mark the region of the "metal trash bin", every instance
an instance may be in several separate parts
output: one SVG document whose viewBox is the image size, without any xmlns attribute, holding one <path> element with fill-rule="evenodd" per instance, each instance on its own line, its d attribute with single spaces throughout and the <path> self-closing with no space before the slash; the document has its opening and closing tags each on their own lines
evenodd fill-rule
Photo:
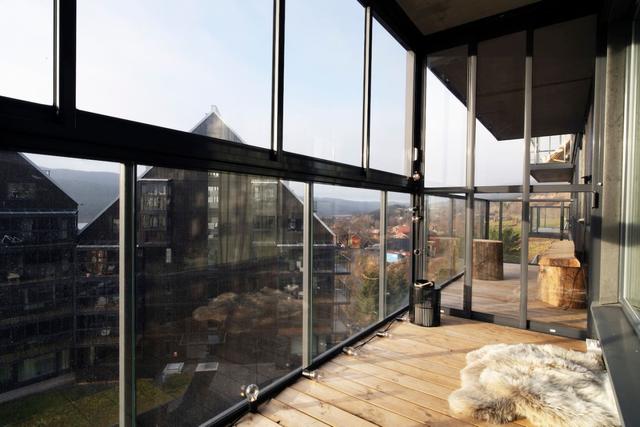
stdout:
<svg viewBox="0 0 640 427">
<path fill-rule="evenodd" d="M 422 326 L 431 327 L 440 325 L 440 287 L 436 286 L 433 281 L 419 280 L 413 285 L 413 303 L 410 315 L 410 319 L 412 323 Z"/>
</svg>

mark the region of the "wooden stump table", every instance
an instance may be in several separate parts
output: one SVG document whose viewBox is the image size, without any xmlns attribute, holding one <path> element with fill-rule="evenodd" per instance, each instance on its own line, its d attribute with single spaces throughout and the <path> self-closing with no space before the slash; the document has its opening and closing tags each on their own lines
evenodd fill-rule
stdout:
<svg viewBox="0 0 640 427">
<path fill-rule="evenodd" d="M 540 300 L 550 305 L 557 307 L 578 309 L 586 307 L 586 292 L 584 270 L 579 261 L 574 255 L 573 243 L 566 241 L 555 242 L 538 260 L 539 267 L 538 278 Z"/>
<path fill-rule="evenodd" d="M 486 280 L 504 280 L 503 263 L 503 245 L 502 241 L 497 240 L 477 239 L 473 239 L 473 270 L 472 274 L 473 279 Z"/>
</svg>

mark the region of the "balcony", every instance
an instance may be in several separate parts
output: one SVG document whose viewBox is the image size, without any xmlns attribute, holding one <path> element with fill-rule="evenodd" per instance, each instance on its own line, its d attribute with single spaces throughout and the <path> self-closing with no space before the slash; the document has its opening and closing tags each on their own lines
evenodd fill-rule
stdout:
<svg viewBox="0 0 640 427">
<path fill-rule="evenodd" d="M 522 374 L 536 382 L 577 356 L 595 363 L 600 384 L 612 385 L 613 397 L 606 389 L 569 419 L 614 426 L 638 424 L 640 380 L 640 195 L 640 148 L 640 10 L 633 0 L 533 0 L 468 2 L 437 0 L 218 1 L 166 2 L 159 8 L 152 0 L 96 2 L 59 1 L 5 2 L 0 7 L 0 40 L 20 40 L 0 50 L 0 425 L 178 426 L 267 425 L 485 425 L 490 409 L 462 417 L 447 400 L 464 382 L 475 351 L 489 344 L 554 344 L 537 352 L 577 349 L 536 374 Z M 417 282 L 440 290 L 443 325 L 425 329 L 398 318 L 421 309 Z M 552 425 L 531 412 L 508 425 Z M 503 360 L 502 367 L 519 369 L 527 357 Z M 604 409 L 612 422 L 598 422 L 591 411 Z M 553 394 L 572 389 L 554 382 L 546 391 Z M 542 411 L 558 406 L 547 402 L 536 406 Z"/>
</svg>

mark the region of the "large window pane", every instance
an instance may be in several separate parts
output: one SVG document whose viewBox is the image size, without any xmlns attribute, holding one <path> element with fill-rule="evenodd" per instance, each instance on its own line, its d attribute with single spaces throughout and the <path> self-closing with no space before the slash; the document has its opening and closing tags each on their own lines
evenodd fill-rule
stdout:
<svg viewBox="0 0 640 427">
<path fill-rule="evenodd" d="M 0 69 L 0 96 L 11 97 L 46 104 L 53 104 L 53 0 L 32 0 L 28 1 L 14 0 L 1 0 L 0 5 Z"/>
<path fill-rule="evenodd" d="M 409 300 L 409 292 L 411 288 L 411 226 L 412 216 L 410 195 L 401 193 L 388 193 L 386 227 L 387 238 L 386 269 L 386 315 L 408 304 Z"/>
<path fill-rule="evenodd" d="M 361 165 L 361 147 L 364 27 L 364 10 L 357 2 L 334 0 L 312 3 L 302 0 L 293 0 L 286 3 L 285 69 L 283 145 L 285 150 L 315 157 L 356 165 Z"/>
<path fill-rule="evenodd" d="M 262 387 L 299 366 L 301 362 L 303 201 L 287 182 L 274 178 L 209 171 L 171 169 L 154 166 L 138 174 L 137 241 L 138 344 L 136 355 L 138 422 L 142 425 L 198 425 L 240 400 L 239 391 L 242 385 L 255 384 Z M 323 226 L 319 221 L 315 226 L 321 231 Z"/>
<path fill-rule="evenodd" d="M 161 8 L 157 2 L 149 0 L 131 2 L 120 0 L 106 2 L 88 0 L 78 2 L 78 17 L 77 102 L 80 109 L 224 139 L 263 147 L 270 147 L 271 89 L 271 56 L 273 4 L 269 1 L 255 0 L 237 1 L 229 0 L 174 2 L 163 2 Z M 229 127 L 209 122 L 207 126 L 198 121 L 213 115 Z"/>
<path fill-rule="evenodd" d="M 370 154 L 370 167 L 376 169 L 402 174 L 406 174 L 406 151 L 411 149 L 405 145 L 405 112 L 407 65 L 407 52 L 374 18 L 372 30 L 372 62 L 371 97 Z"/>
<path fill-rule="evenodd" d="M 378 316 L 378 294 L 380 258 L 379 235 L 380 196 L 378 191 L 323 185 L 314 185 L 314 195 L 315 217 L 318 224 L 314 226 L 313 306 L 312 312 L 314 341 L 313 346 L 313 353 L 318 355 L 377 320 Z"/>
<path fill-rule="evenodd" d="M 0 425 L 35 425 L 44 426 L 79 425 L 112 426 L 118 422 L 118 308 L 119 304 L 118 221 L 110 206 L 118 192 L 119 166 L 111 163 L 0 151 L 0 362 Z"/>
<path fill-rule="evenodd" d="M 526 36 L 524 31 L 481 42 L 478 46 L 477 67 L 477 99 L 475 185 L 521 185 L 523 181 L 524 147 L 524 93 Z"/>
<path fill-rule="evenodd" d="M 455 186 L 464 186 L 466 182 L 466 134 L 467 112 L 466 106 L 467 78 L 467 46 L 459 47 L 438 52 L 428 56 L 426 89 L 425 138 L 425 184 L 430 187 Z"/>
</svg>

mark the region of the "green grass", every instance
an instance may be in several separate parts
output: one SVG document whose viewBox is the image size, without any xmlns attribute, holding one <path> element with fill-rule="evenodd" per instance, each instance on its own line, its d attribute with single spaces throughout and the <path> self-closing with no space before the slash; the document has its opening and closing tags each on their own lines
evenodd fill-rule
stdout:
<svg viewBox="0 0 640 427">
<path fill-rule="evenodd" d="M 117 384 L 94 384 L 78 385 L 80 384 L 41 393 L 6 403 L 0 405 L 0 425 L 7 426 L 33 427 L 40 426 L 88 426 L 95 427 L 116 425 L 118 421 L 118 395 Z M 143 412 L 168 402 L 182 395 L 192 379 L 189 374 L 172 375 L 163 385 L 157 385 L 152 379 L 138 379 L 137 384 L 138 412 Z"/>
</svg>

